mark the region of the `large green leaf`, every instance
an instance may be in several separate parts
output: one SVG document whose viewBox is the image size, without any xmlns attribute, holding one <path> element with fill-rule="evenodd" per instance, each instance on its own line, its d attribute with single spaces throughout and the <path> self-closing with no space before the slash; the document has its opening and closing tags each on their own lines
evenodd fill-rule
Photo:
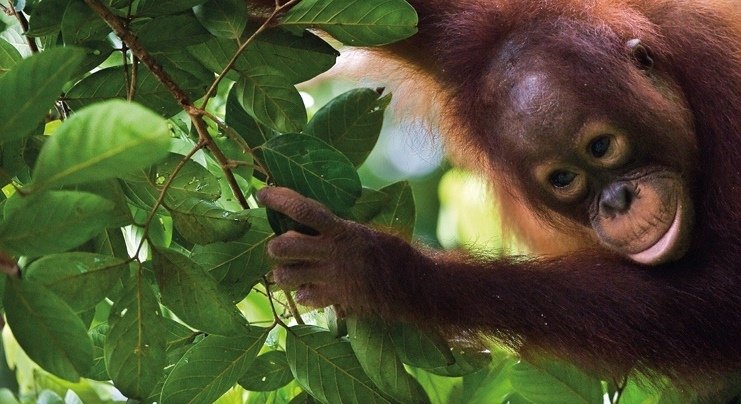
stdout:
<svg viewBox="0 0 741 404">
<path fill-rule="evenodd" d="M 31 13 L 29 23 L 29 28 L 25 35 L 36 37 L 40 37 L 46 35 L 50 35 L 58 33 L 61 29 L 62 14 L 70 0 L 44 0 L 35 5 Z"/>
<path fill-rule="evenodd" d="M 206 2 L 206 0 L 140 0 L 138 11 L 138 14 L 149 16 L 172 14 L 187 10 L 195 6 Z"/>
<path fill-rule="evenodd" d="M 356 167 L 361 165 L 369 155 L 376 143 L 380 134 L 385 110 L 391 99 L 390 95 L 382 96 L 375 90 L 367 88 L 351 90 L 335 98 L 317 112 L 305 128 L 304 133 L 318 137 L 345 154 L 353 163 Z"/>
<path fill-rule="evenodd" d="M 269 139 L 279 135 L 279 133 L 259 123 L 243 109 L 236 95 L 236 87 L 232 87 L 228 95 L 225 110 L 225 120 L 226 124 L 237 132 L 245 141 L 249 147 L 254 148 L 260 146 Z"/>
<path fill-rule="evenodd" d="M 348 335 L 351 346 L 364 371 L 370 378 L 383 392 L 404 403 L 427 403 L 429 399 L 419 383 L 407 373 L 402 362 L 397 355 L 388 328 L 382 321 L 373 319 L 364 319 L 360 320 L 351 316 L 347 321 Z"/>
<path fill-rule="evenodd" d="M 300 94 L 287 77 L 272 69 L 266 68 L 243 74 L 235 86 L 234 92 L 240 103 L 248 113 L 261 123 L 279 132 L 300 132 L 303 128 L 307 121 L 306 111 Z"/>
<path fill-rule="evenodd" d="M 104 347 L 105 362 L 109 374 L 117 388 L 128 397 L 134 399 L 145 399 L 162 378 L 165 364 L 165 331 L 159 305 L 150 285 L 146 282 L 140 270 L 130 281 L 119 299 L 110 310 L 109 321 L 110 328 Z"/>
<path fill-rule="evenodd" d="M 8 72 L 8 71 L 22 60 L 22 57 L 18 50 L 5 40 L 0 38 L 0 76 Z"/>
<path fill-rule="evenodd" d="M 209 335 L 190 349 L 175 366 L 165 382 L 160 400 L 164 403 L 198 403 L 211 404 L 237 382 L 240 376 L 246 372 L 254 361 L 267 337 L 269 330 L 253 326 L 248 329 L 243 330 L 243 335 L 229 337 L 214 335 Z"/>
<path fill-rule="evenodd" d="M 64 84 L 71 79 L 85 55 L 84 50 L 73 48 L 54 48 L 33 56 L 18 63 L 11 70 L 0 77 L 0 144 L 25 136 L 37 127 L 61 93 Z"/>
<path fill-rule="evenodd" d="M 128 88 L 123 67 L 117 66 L 103 69 L 94 72 L 79 82 L 66 95 L 67 104 L 74 110 L 95 103 L 116 98 L 126 100 Z M 173 115 L 182 110 L 180 106 L 166 87 L 148 70 L 143 68 L 138 70 L 134 96 L 133 100 L 153 110 L 161 115 L 168 117 Z M 172 69 L 167 71 L 182 90 L 194 99 L 204 92 L 203 84 L 192 75 L 178 70 Z"/>
<path fill-rule="evenodd" d="M 24 279 L 34 280 L 42 284 L 59 296 L 77 312 L 92 308 L 103 299 L 128 271 L 128 266 L 124 260 L 110 256 L 83 252 L 72 252 L 45 256 L 34 262 L 23 270 Z"/>
<path fill-rule="evenodd" d="M 66 380 L 77 382 L 80 376 L 89 370 L 93 363 L 93 347 L 85 326 L 81 320 L 64 301 L 42 285 L 32 281 L 7 278 L 3 300 L 7 321 L 17 341 L 30 358 L 47 371 Z"/>
<path fill-rule="evenodd" d="M 232 212 L 222 209 L 212 202 L 191 198 L 169 203 L 167 207 L 171 214 L 175 228 L 186 240 L 196 244 L 205 244 L 222 241 L 228 241 L 236 239 L 243 235 L 250 227 L 250 217 L 247 210 L 239 212 Z"/>
<path fill-rule="evenodd" d="M 245 16 L 248 12 L 246 3 L 242 0 L 210 0 L 205 4 L 196 6 L 194 9 L 196 16 L 203 26 L 213 35 L 219 37 L 236 39 L 241 36 L 246 26 L 247 20 Z"/>
<path fill-rule="evenodd" d="M 159 116 L 137 104 L 118 100 L 113 100 L 83 109 L 66 121 L 44 145 L 39 155 L 33 174 L 32 188 L 36 190 L 47 186 L 81 183 L 119 177 L 156 163 L 168 154 L 170 142 L 169 132 L 166 121 Z"/>
<path fill-rule="evenodd" d="M 202 245 L 195 245 L 190 258 L 209 272 L 229 294 L 232 299 L 236 301 L 242 300 L 257 282 L 269 271 L 270 267 L 265 251 L 266 242 L 272 237 L 273 233 L 267 221 L 265 209 L 252 209 L 246 212 L 252 225 L 249 231 L 239 239 L 231 242 Z"/>
<path fill-rule="evenodd" d="M 239 378 L 239 384 L 247 390 L 256 391 L 272 391 L 284 386 L 294 379 L 290 370 L 285 352 L 279 351 L 269 351 L 257 357 L 253 365 Z"/>
<path fill-rule="evenodd" d="M 216 281 L 202 268 L 187 257 L 172 250 L 156 248 L 154 252 L 154 269 L 162 295 L 162 302 L 187 324 L 195 328 L 209 333 L 223 335 L 237 335 L 245 332 L 246 322 L 228 298 L 218 288 Z"/>
<path fill-rule="evenodd" d="M 114 219 L 113 213 L 114 205 L 111 201 L 89 193 L 69 191 L 48 191 L 32 197 L 23 198 L 9 214 L 6 210 L 6 216 L 0 226 L 0 248 L 15 255 L 37 256 L 65 251 L 78 246 L 106 228 Z"/>
<path fill-rule="evenodd" d="M 228 76 L 235 78 L 239 75 L 247 76 L 258 74 L 267 69 L 279 73 L 286 78 L 289 83 L 294 84 L 310 79 L 332 67 L 339 53 L 323 40 L 317 36 L 307 31 L 303 31 L 296 35 L 279 28 L 273 28 L 262 33 L 251 42 L 237 59 L 233 67 L 234 73 L 229 73 Z M 189 47 L 188 51 L 214 72 L 219 73 L 224 69 L 241 44 L 234 39 L 215 38 L 206 43 Z"/>
<path fill-rule="evenodd" d="M 346 340 L 336 338 L 329 332 L 316 326 L 294 326 L 288 330 L 286 340 L 286 352 L 289 365 L 294 376 L 300 385 L 315 398 L 324 403 L 339 403 L 352 402 L 375 403 L 389 403 L 393 401 L 381 392 L 364 372 L 350 345 Z"/>
<path fill-rule="evenodd" d="M 151 210 L 162 189 L 184 156 L 170 154 L 165 160 L 150 169 L 143 169 L 127 176 L 122 183 L 124 191 L 132 203 L 147 210 Z M 182 168 L 168 188 L 166 202 L 175 202 L 187 198 L 194 198 L 202 200 L 215 201 L 221 196 L 221 190 L 218 179 L 204 167 L 190 159 Z"/>
<path fill-rule="evenodd" d="M 195 17 L 192 12 L 175 15 L 169 15 L 155 18 L 143 24 L 136 32 L 138 38 L 143 46 L 150 51 L 162 51 L 182 49 L 188 46 L 208 41 L 212 37 L 198 21 Z M 172 35 L 173 32 L 177 32 L 177 35 Z"/>
<path fill-rule="evenodd" d="M 362 187 L 358 176 L 352 163 L 342 154 L 324 142 L 313 136 L 293 134 L 286 134 L 270 139 L 260 148 L 258 155 L 267 168 L 273 181 L 278 185 L 291 188 L 306 196 L 317 200 L 329 207 L 332 211 L 341 212 L 350 208 L 361 195 Z"/>
<path fill-rule="evenodd" d="M 370 46 L 387 44 L 409 37 L 417 32 L 417 27 L 418 18 L 415 10 L 404 0 L 303 0 L 289 11 L 281 20 L 281 25 L 302 28 L 314 27 L 325 31 L 343 43 L 354 46 Z"/>
<path fill-rule="evenodd" d="M 600 380 L 582 372 L 572 365 L 550 361 L 542 361 L 537 367 L 523 361 L 512 367 L 511 380 L 514 390 L 532 402 L 590 403 L 603 402 L 602 386 Z"/>
<path fill-rule="evenodd" d="M 68 3 L 61 20 L 61 28 L 62 37 L 66 45 L 85 45 L 89 43 L 104 41 L 111 30 L 107 24 L 82 0 L 70 0 Z"/>
</svg>

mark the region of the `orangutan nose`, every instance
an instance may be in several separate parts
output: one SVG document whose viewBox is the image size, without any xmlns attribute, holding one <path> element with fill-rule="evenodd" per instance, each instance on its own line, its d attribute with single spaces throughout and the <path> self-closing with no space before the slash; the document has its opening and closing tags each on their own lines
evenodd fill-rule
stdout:
<svg viewBox="0 0 741 404">
<path fill-rule="evenodd" d="M 619 214 L 623 214 L 630 210 L 631 204 L 634 198 L 634 193 L 633 189 L 629 184 L 620 182 L 622 183 L 612 183 L 601 192 L 599 206 L 600 212 L 605 215 L 614 216 Z"/>
</svg>

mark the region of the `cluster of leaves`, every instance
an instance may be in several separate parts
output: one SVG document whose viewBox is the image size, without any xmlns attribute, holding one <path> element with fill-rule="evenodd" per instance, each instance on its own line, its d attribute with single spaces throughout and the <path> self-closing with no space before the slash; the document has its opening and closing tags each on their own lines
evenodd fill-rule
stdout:
<svg viewBox="0 0 741 404">
<path fill-rule="evenodd" d="M 468 399 L 539 401 L 542 397 L 601 401 L 605 385 L 571 368 L 541 371 L 508 357 L 494 362 L 478 348 L 451 348 L 445 340 L 404 325 L 349 318 L 345 325 L 330 309 L 315 325 L 304 325 L 288 296 L 272 289 L 266 277 L 269 267 L 263 247 L 272 234 L 295 226 L 290 220 L 260 208 L 251 196 L 266 183 L 287 186 L 318 200 L 343 217 L 392 229 L 411 238 L 415 209 L 409 185 L 403 181 L 378 190 L 363 187 L 356 171 L 375 145 L 390 96 L 373 89 L 354 89 L 335 98 L 309 119 L 296 85 L 333 67 L 338 51 L 309 29 L 320 29 L 348 46 L 379 46 L 406 38 L 416 32 L 417 14 L 404 0 L 290 0 L 265 11 L 242 0 L 29 0 L 9 3 L 2 8 L 19 18 L 0 36 L 0 178 L 3 188 L 0 212 L 0 289 L 6 321 L 19 345 L 41 368 L 62 379 L 109 381 L 127 397 L 145 402 L 213 402 L 234 386 L 293 402 L 428 402 L 440 375 L 463 384 Z M 253 321 L 243 303 L 254 296 L 269 302 L 274 317 L 267 324 Z"/>
</svg>

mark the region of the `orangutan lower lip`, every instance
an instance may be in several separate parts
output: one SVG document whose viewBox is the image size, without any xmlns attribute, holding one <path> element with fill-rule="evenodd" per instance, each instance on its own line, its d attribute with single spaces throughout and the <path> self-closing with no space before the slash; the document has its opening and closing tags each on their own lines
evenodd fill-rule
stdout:
<svg viewBox="0 0 741 404">
<path fill-rule="evenodd" d="M 631 259 L 638 263 L 652 265 L 659 264 L 665 261 L 673 251 L 673 247 L 677 244 L 678 239 L 680 235 L 680 230 L 682 219 L 682 207 L 681 203 L 678 203 L 674 220 L 671 226 L 667 231 L 654 245 L 643 251 L 638 253 L 629 255 Z"/>
</svg>

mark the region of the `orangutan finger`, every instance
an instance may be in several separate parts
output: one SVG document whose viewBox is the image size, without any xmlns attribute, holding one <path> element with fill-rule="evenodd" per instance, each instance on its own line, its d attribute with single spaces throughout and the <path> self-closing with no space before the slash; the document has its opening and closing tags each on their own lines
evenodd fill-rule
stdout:
<svg viewBox="0 0 741 404">
<path fill-rule="evenodd" d="M 305 197 L 293 190 L 281 187 L 265 187 L 256 194 L 258 198 L 266 207 L 286 215 L 292 219 L 321 233 L 330 233 L 336 230 L 341 222 L 341 219 L 336 216 L 326 207 L 320 203 L 312 199 Z"/>
</svg>

